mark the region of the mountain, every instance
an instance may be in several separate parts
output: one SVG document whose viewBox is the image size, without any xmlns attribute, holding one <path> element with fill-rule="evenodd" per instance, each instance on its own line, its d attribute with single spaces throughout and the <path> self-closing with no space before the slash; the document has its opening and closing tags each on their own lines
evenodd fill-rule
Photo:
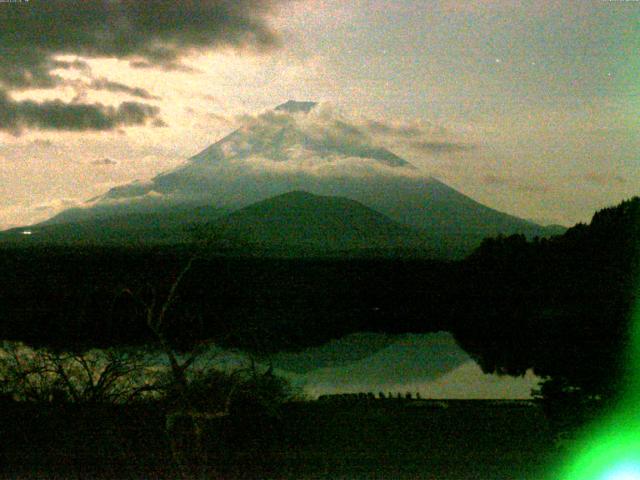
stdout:
<svg viewBox="0 0 640 480">
<path fill-rule="evenodd" d="M 341 197 L 321 196 L 302 191 L 294 191 L 266 199 L 241 209 L 204 226 L 201 230 L 205 236 L 214 234 L 246 243 L 274 248 L 289 248 L 293 247 L 314 251 L 380 250 L 401 249 L 405 248 L 427 250 L 426 235 L 413 228 L 402 225 L 356 201 Z"/>
<path fill-rule="evenodd" d="M 352 200 L 378 212 L 397 224 L 418 228 L 435 249 L 452 257 L 464 256 L 478 246 L 483 238 L 500 234 L 522 233 L 529 237 L 550 235 L 558 232 L 484 206 L 423 172 L 407 161 L 377 143 L 371 135 L 341 118 L 328 114 L 313 102 L 288 101 L 272 111 L 244 119 L 239 128 L 194 156 L 178 168 L 161 174 L 146 182 L 137 182 L 113 188 L 103 195 L 90 200 L 85 207 L 67 210 L 29 230 L 52 224 L 85 225 L 75 235 L 84 235 L 86 230 L 119 229 L 120 219 L 141 214 L 138 237 L 145 240 L 144 229 L 158 222 L 177 208 L 184 211 L 205 205 L 216 210 L 234 211 L 285 193 L 304 191 L 316 195 L 306 199 L 321 202 L 324 197 L 339 197 Z M 253 238 L 259 233 L 273 239 L 272 227 L 254 228 Z M 315 236 L 310 242 L 315 243 L 322 228 L 319 217 L 312 233 L 308 222 L 307 231 Z M 181 232 L 186 225 L 173 223 L 168 230 Z M 211 224 L 212 217 L 195 218 L 196 223 Z M 348 240 L 344 230 L 338 235 L 348 244 L 353 244 L 354 239 Z M 227 221 L 239 221 L 253 209 Z M 126 229 L 115 237 L 130 235 Z M 397 231 L 388 238 L 398 238 Z M 385 222 L 374 222 L 378 228 Z M 155 241 L 155 233 L 148 238 Z"/>
<path fill-rule="evenodd" d="M 95 213 L 82 216 L 73 211 L 69 222 L 63 221 L 59 218 L 55 221 L 50 220 L 34 226 L 15 228 L 0 233 L 0 241 L 27 243 L 92 244 L 112 244 L 131 245 L 154 244 L 172 244 L 189 242 L 194 239 L 190 226 L 215 220 L 229 212 L 226 210 L 208 206 L 188 205 L 168 206 L 161 211 L 141 211 L 116 215 L 106 212 L 101 215 Z M 66 212 L 62 213 L 63 220 Z"/>
</svg>

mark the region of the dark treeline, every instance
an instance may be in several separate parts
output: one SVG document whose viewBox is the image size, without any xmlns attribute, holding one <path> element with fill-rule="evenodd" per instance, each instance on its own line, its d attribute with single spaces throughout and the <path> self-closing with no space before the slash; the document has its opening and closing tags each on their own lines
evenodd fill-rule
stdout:
<svg viewBox="0 0 640 480">
<path fill-rule="evenodd" d="M 537 374 L 552 380 L 543 387 L 543 395 L 550 396 L 554 390 L 561 391 L 578 390 L 583 396 L 614 398 L 628 371 L 625 356 L 630 339 L 630 324 L 633 306 L 638 297 L 638 261 L 640 257 L 640 198 L 636 198 L 597 212 L 589 225 L 578 224 L 561 236 L 528 242 L 521 236 L 485 240 L 479 249 L 464 262 L 467 280 L 459 292 L 466 300 L 457 306 L 453 330 L 459 343 L 476 358 L 485 371 L 519 375 L 532 367 Z"/>
<path fill-rule="evenodd" d="M 294 349 L 317 344 L 356 331 L 433 331 L 447 328 L 445 307 L 453 300 L 456 270 L 452 264 L 425 260 L 359 259 L 322 259 L 258 258 L 250 256 L 230 256 L 184 247 L 127 248 L 38 246 L 26 249 L 6 247 L 0 250 L 0 268 L 3 272 L 0 290 L 0 338 L 24 341 L 32 345 L 62 348 L 140 344 L 155 340 L 145 322 L 145 308 L 155 300 L 158 309 L 179 274 L 195 255 L 193 263 L 180 282 L 176 299 L 167 315 L 171 338 L 186 348 L 194 341 L 211 338 L 229 346 L 258 350 Z"/>
<path fill-rule="evenodd" d="M 532 367 L 540 375 L 561 378 L 592 393 L 605 394 L 616 387 L 613 379 L 620 378 L 621 354 L 628 340 L 628 320 L 635 291 L 633 285 L 638 248 L 639 198 L 596 213 L 590 225 L 579 224 L 560 236 L 530 241 L 519 235 L 486 240 L 468 259 L 457 262 L 379 258 L 263 258 L 249 255 L 222 255 L 214 249 L 173 248 L 39 247 L 20 249 L 7 246 L 0 250 L 0 338 L 62 348 L 138 344 L 154 340 L 145 321 L 145 308 L 155 302 L 159 309 L 172 284 L 194 255 L 195 259 L 180 283 L 175 301 L 168 312 L 168 337 L 186 349 L 195 341 L 210 338 L 226 345 L 258 350 L 294 349 L 317 344 L 356 331 L 407 332 L 452 331 L 461 345 L 476 358 L 485 370 L 517 375 Z"/>
</svg>

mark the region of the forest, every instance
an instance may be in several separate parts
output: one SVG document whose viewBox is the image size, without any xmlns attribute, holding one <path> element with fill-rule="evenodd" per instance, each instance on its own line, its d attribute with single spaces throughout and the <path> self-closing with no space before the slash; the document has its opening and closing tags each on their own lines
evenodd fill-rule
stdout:
<svg viewBox="0 0 640 480">
<path fill-rule="evenodd" d="M 109 457 L 105 477 L 127 463 L 132 477 L 159 468 L 168 479 L 179 474 L 187 478 L 227 474 L 265 478 L 267 470 L 282 467 L 275 452 L 294 439 L 291 408 L 300 397 L 283 381 L 255 362 L 233 373 L 196 368 L 198 355 L 211 344 L 243 350 L 257 360 L 274 351 L 298 350 L 355 332 L 414 333 L 449 331 L 484 371 L 517 376 L 531 369 L 545 381 L 538 393 L 552 428 L 565 428 L 573 420 L 577 425 L 614 403 L 631 373 L 625 355 L 629 348 L 632 311 L 638 296 L 640 197 L 597 212 L 589 224 L 578 224 L 559 236 L 528 240 L 522 235 L 488 238 L 469 257 L 459 261 L 372 257 L 290 258 L 259 255 L 249 249 L 220 249 L 213 243 L 155 247 L 68 247 L 42 245 L 24 248 L 9 244 L 0 246 L 0 337 L 6 342 L 0 375 L 1 402 L 0 432 L 6 440 L 0 452 L 8 469 L 28 465 L 48 471 L 78 472 Z M 144 350 L 152 347 L 163 353 L 169 368 L 160 374 L 145 362 Z M 91 453 L 78 446 L 88 437 L 92 439 Z M 82 451 L 66 466 L 69 451 Z M 256 450 L 265 462 L 253 465 Z"/>
</svg>

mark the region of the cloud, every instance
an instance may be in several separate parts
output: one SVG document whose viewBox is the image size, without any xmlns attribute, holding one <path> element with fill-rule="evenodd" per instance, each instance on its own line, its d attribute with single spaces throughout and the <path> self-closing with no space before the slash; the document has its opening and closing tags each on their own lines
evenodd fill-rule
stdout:
<svg viewBox="0 0 640 480">
<path fill-rule="evenodd" d="M 544 193 L 549 191 L 549 187 L 543 183 L 539 183 L 531 181 L 524 180 L 509 176 L 491 173 L 487 173 L 481 177 L 482 182 L 486 185 L 498 187 L 507 187 L 529 193 Z"/>
<path fill-rule="evenodd" d="M 172 195 L 167 195 L 152 189 L 144 190 L 141 189 L 135 193 L 131 190 L 122 195 L 126 190 L 126 186 L 122 188 L 115 187 L 104 195 L 93 198 L 79 206 L 79 208 L 88 209 L 95 207 L 100 208 L 106 208 L 121 205 L 132 207 L 140 207 L 146 205 L 152 205 L 162 200 L 170 199 Z M 141 188 L 142 184 L 136 184 Z"/>
<path fill-rule="evenodd" d="M 73 69 L 81 71 L 89 71 L 90 67 L 88 63 L 79 59 L 69 60 L 54 59 L 50 62 L 52 69 L 64 69 L 66 70 Z"/>
<path fill-rule="evenodd" d="M 0 231 L 11 228 L 28 225 L 32 225 L 45 220 L 53 215 L 65 210 L 72 208 L 76 208 L 82 205 L 81 199 L 67 198 L 59 198 L 48 201 L 30 204 L 0 205 Z"/>
<path fill-rule="evenodd" d="M 137 97 L 150 100 L 157 100 L 161 98 L 151 94 L 146 90 L 138 87 L 131 87 L 121 83 L 108 80 L 104 78 L 94 79 L 89 85 L 89 88 L 96 90 L 103 90 L 120 93 L 125 93 Z"/>
<path fill-rule="evenodd" d="M 34 205 L 19 204 L 11 205 L 0 205 L 0 231 L 21 226 L 30 225 L 40 222 L 63 210 L 77 207 L 81 204 L 80 200 L 69 198 L 63 198 L 59 199 L 54 199 L 50 201 L 38 203 Z"/>
<path fill-rule="evenodd" d="M 402 149 L 408 149 L 415 154 L 428 154 L 432 155 L 445 154 L 475 150 L 479 147 L 472 143 L 459 141 L 452 133 L 443 127 L 431 123 L 421 124 L 407 124 L 376 120 L 365 120 L 362 125 L 369 135 L 376 139 L 380 139 L 392 147 L 398 147 Z"/>
<path fill-rule="evenodd" d="M 188 73 L 201 73 L 201 70 L 196 69 L 193 67 L 185 65 L 176 61 L 172 61 L 164 62 L 158 65 L 145 60 L 132 60 L 128 63 L 131 68 L 138 69 L 144 69 L 159 68 L 165 71 L 174 71 Z"/>
<path fill-rule="evenodd" d="M 470 144 L 441 141 L 416 141 L 411 143 L 411 147 L 415 150 L 425 153 L 439 154 L 468 151 L 476 149 L 477 146 Z"/>
<path fill-rule="evenodd" d="M 79 103 L 87 97 L 87 90 L 96 90 L 107 91 L 115 93 L 123 93 L 131 96 L 149 100 L 157 100 L 161 99 L 142 88 L 129 86 L 122 83 L 109 80 L 105 78 L 96 78 L 88 82 L 78 79 L 58 79 L 59 84 L 72 87 L 75 91 L 75 96 L 72 103 Z M 86 72 L 90 77 L 90 70 Z"/>
<path fill-rule="evenodd" d="M 482 180 L 484 184 L 488 185 L 499 186 L 504 186 L 509 184 L 509 180 L 504 177 L 493 174 L 486 174 L 482 176 Z"/>
<path fill-rule="evenodd" d="M 158 66 L 176 64 L 182 56 L 194 50 L 224 47 L 268 49 L 278 45 L 278 37 L 267 25 L 265 18 L 276 0 L 122 0 L 100 1 L 72 0 L 36 0 L 32 1 L 0 5 L 0 54 L 3 59 L 0 69 L 0 82 L 7 88 L 51 87 L 55 83 L 49 72 L 55 68 L 83 67 L 82 63 L 76 63 L 53 60 L 55 55 L 73 54 L 85 57 L 102 57 L 125 58 Z"/>
<path fill-rule="evenodd" d="M 76 207 L 80 204 L 77 200 L 73 199 L 55 199 L 54 200 L 36 205 L 32 208 L 34 212 L 46 212 L 57 211 L 70 208 Z"/>
<path fill-rule="evenodd" d="M 414 138 L 422 136 L 425 133 L 423 129 L 414 125 L 397 125 L 375 120 L 368 120 L 366 124 L 367 129 L 373 134 L 407 138 Z"/>
<path fill-rule="evenodd" d="M 51 140 L 47 139 L 35 139 L 30 142 L 30 144 L 35 147 L 45 148 L 49 148 L 53 146 L 54 144 Z"/>
<path fill-rule="evenodd" d="M 68 60 L 68 55 L 86 58 L 115 58 L 129 60 L 131 66 L 161 68 L 167 70 L 191 70 L 181 63 L 181 58 L 198 50 L 225 48 L 267 50 L 279 45 L 279 38 L 267 23 L 267 16 L 275 4 L 289 0 L 33 0 L 29 2 L 0 3 L 0 129 L 17 132 L 26 127 L 48 128 L 60 130 L 105 130 L 124 125 L 139 125 L 157 114 L 155 107 L 125 102 L 115 109 L 97 104 L 80 103 L 87 88 L 125 94 L 149 100 L 157 98 L 146 90 L 101 78 L 86 85 L 60 77 L 54 70 L 77 70 L 84 73 L 91 72 L 88 63 L 80 58 Z M 51 89 L 71 83 L 80 90 L 71 104 L 58 101 L 38 103 L 30 101 L 15 102 L 8 99 L 9 93 L 16 90 Z M 153 126 L 163 126 L 164 122 L 155 118 Z"/>
<path fill-rule="evenodd" d="M 414 168 L 411 164 L 380 145 L 357 123 L 349 123 L 337 114 L 328 105 L 319 105 L 308 113 L 300 112 L 270 111 L 257 116 L 246 116 L 239 117 L 242 132 L 248 134 L 239 136 L 237 141 L 228 142 L 227 148 L 236 155 L 246 155 L 257 152 L 269 159 L 278 161 L 287 159 L 290 153 L 286 147 L 292 143 L 303 145 L 317 157 L 326 158 L 339 156 L 352 158 L 371 159 L 388 166 Z"/>
<path fill-rule="evenodd" d="M 594 172 L 589 172 L 584 175 L 580 178 L 583 180 L 596 185 L 601 186 L 622 185 L 626 183 L 626 179 L 620 175 L 615 175 L 605 174 Z"/>
<path fill-rule="evenodd" d="M 105 158 L 101 159 L 95 160 L 91 162 L 92 165 L 101 166 L 108 166 L 117 165 L 118 162 L 115 161 L 109 158 Z"/>
<path fill-rule="evenodd" d="M 284 178 L 294 175 L 309 175 L 314 177 L 331 178 L 343 178 L 347 177 L 364 178 L 380 176 L 388 178 L 399 177 L 426 178 L 425 174 L 408 166 L 400 167 L 383 164 L 373 159 L 360 157 L 347 157 L 339 155 L 323 156 L 309 156 L 309 153 L 302 150 L 291 151 L 289 160 L 284 162 L 274 160 L 255 155 L 243 159 L 233 160 L 216 169 L 221 174 L 226 174 L 230 177 L 251 173 L 259 177 L 266 173 L 271 174 L 273 179 L 278 178 L 272 175 L 280 175 Z"/>
<path fill-rule="evenodd" d="M 159 118 L 155 118 L 152 122 L 152 126 L 157 127 L 167 127 L 168 125 L 163 119 Z"/>
<path fill-rule="evenodd" d="M 39 102 L 28 100 L 16 101 L 12 99 L 5 93 L 0 90 L 0 129 L 18 135 L 26 126 L 45 130 L 73 130 L 77 131 L 92 130 L 111 130 L 120 126 L 144 125 L 149 119 L 155 118 L 159 112 L 158 108 L 150 105 L 134 102 L 123 102 L 118 107 L 108 106 L 99 103 L 89 104 L 68 104 L 58 100 Z"/>
<path fill-rule="evenodd" d="M 328 104 L 322 102 L 308 112 L 269 111 L 256 116 L 245 115 L 237 117 L 236 123 L 240 125 L 239 134 L 233 135 L 224 142 L 222 154 L 227 158 L 247 157 L 253 154 L 263 159 L 279 162 L 297 157 L 302 158 L 315 158 L 328 166 L 333 164 L 337 159 L 349 159 L 348 164 L 341 167 L 362 173 L 369 168 L 357 159 L 371 160 L 371 164 L 385 165 L 394 168 L 414 169 L 416 165 L 425 166 L 424 157 L 448 156 L 471 151 L 481 148 L 474 140 L 459 132 L 453 132 L 441 125 L 428 122 L 403 123 L 342 115 Z M 288 148 L 292 144 L 302 145 L 303 152 L 296 152 Z M 395 152 L 406 154 L 407 161 Z M 312 169 L 317 173 L 318 166 L 314 164 Z M 432 174 L 433 165 L 427 165 Z"/>
</svg>

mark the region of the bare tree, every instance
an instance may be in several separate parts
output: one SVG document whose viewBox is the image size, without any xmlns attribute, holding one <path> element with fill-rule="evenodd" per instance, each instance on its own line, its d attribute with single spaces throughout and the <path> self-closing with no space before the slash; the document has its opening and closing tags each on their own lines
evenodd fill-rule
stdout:
<svg viewBox="0 0 640 480">
<path fill-rule="evenodd" d="M 42 403 L 53 402 L 70 402 L 81 405 L 104 403 L 125 403 L 130 402 L 156 390 L 148 378 L 149 369 L 141 353 L 114 349 L 104 351 L 60 352 L 47 349 L 32 349 L 20 344 L 6 344 L 0 357 L 0 387 L 6 393 L 18 400 Z"/>
<path fill-rule="evenodd" d="M 204 380 L 201 372 L 193 372 L 193 366 L 204 351 L 213 346 L 213 342 L 199 341 L 192 345 L 191 350 L 185 355 L 178 352 L 169 336 L 168 316 L 178 297 L 178 291 L 185 277 L 191 269 L 197 257 L 193 255 L 172 283 L 166 296 L 162 297 L 153 286 L 149 286 L 150 298 L 147 302 L 140 295 L 136 297 L 128 290 L 127 292 L 139 301 L 143 308 L 146 323 L 156 339 L 161 350 L 168 361 L 169 367 L 168 373 L 161 385 L 172 406 L 166 415 L 165 428 L 168 437 L 173 459 L 184 475 L 203 477 L 208 464 L 207 449 L 203 442 L 203 436 L 207 423 L 229 415 L 231 401 L 234 393 L 240 384 L 238 378 L 247 370 L 241 369 L 226 377 L 225 385 L 218 385 L 216 396 L 219 402 L 210 402 L 205 406 L 194 401 L 193 390 L 197 388 L 195 384 Z"/>
<path fill-rule="evenodd" d="M 160 384 L 170 404 L 170 410 L 166 413 L 165 428 L 171 449 L 173 459 L 184 475 L 190 477 L 205 477 L 208 466 L 207 448 L 203 443 L 205 430 L 222 419 L 231 415 L 233 404 L 239 398 L 253 397 L 269 415 L 275 415 L 277 405 L 289 398 L 289 392 L 283 382 L 278 383 L 271 367 L 260 367 L 254 355 L 248 355 L 247 365 L 227 373 L 208 368 L 196 369 L 197 360 L 206 352 L 210 353 L 215 344 L 207 340 L 196 341 L 187 353 L 179 352 L 170 333 L 170 314 L 177 301 L 180 287 L 198 257 L 194 254 L 178 274 L 165 295 L 161 295 L 153 286 L 149 286 L 148 300 L 144 300 L 142 294 L 135 295 L 129 290 L 125 291 L 142 306 L 146 323 L 155 338 L 169 365 L 165 378 Z M 265 349 L 264 342 L 269 340 L 267 332 L 249 330 L 245 334 L 253 339 L 258 352 Z M 198 393 L 206 392 L 206 402 Z M 208 355 L 207 360 L 212 363 L 215 358 Z"/>
</svg>

